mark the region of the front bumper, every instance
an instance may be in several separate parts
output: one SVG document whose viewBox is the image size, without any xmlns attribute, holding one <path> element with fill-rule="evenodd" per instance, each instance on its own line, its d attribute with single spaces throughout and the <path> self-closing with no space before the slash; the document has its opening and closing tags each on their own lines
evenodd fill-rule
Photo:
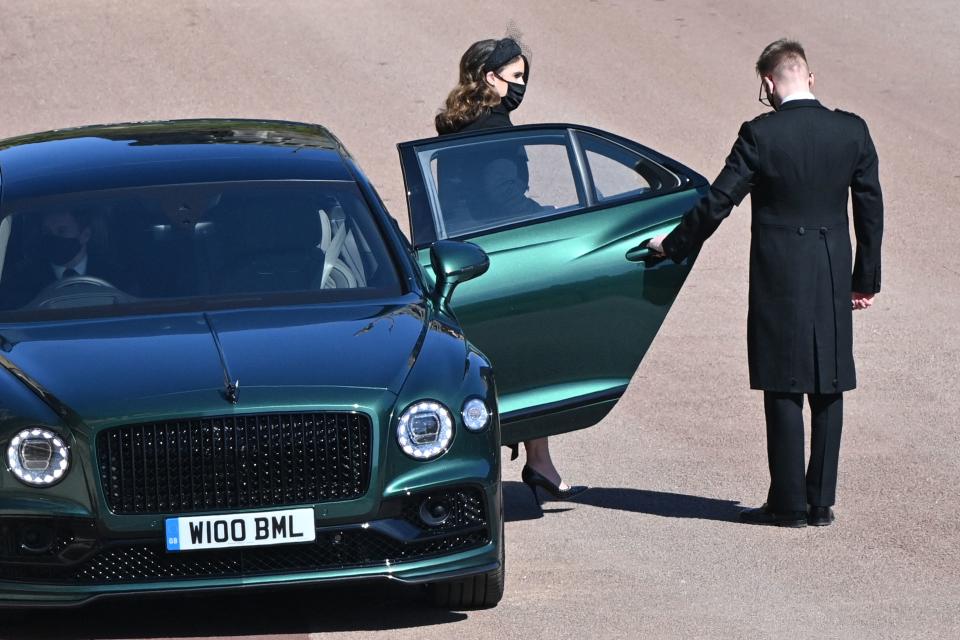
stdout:
<svg viewBox="0 0 960 640">
<path fill-rule="evenodd" d="M 229 589 L 243 587 L 369 579 L 389 579 L 412 583 L 423 583 L 486 572 L 498 567 L 501 546 L 500 499 L 496 486 L 471 485 L 417 492 L 384 501 L 375 520 L 317 527 L 317 540 L 311 543 L 167 553 L 162 536 L 115 538 L 99 534 L 95 521 L 81 518 L 0 518 L 0 606 L 66 606 L 80 604 L 107 595 Z M 449 517 L 441 524 L 427 525 L 420 516 L 420 506 L 427 497 L 444 499 L 452 506 Z"/>
</svg>

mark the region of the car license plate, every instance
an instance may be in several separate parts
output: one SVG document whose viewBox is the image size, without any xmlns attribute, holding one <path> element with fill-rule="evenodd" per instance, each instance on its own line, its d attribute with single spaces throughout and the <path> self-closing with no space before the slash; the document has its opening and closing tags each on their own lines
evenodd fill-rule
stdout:
<svg viewBox="0 0 960 640">
<path fill-rule="evenodd" d="M 277 511 L 168 518 L 165 522 L 167 551 L 179 551 L 246 546 L 260 546 L 314 541 L 316 537 L 313 508 L 302 508 Z"/>
</svg>

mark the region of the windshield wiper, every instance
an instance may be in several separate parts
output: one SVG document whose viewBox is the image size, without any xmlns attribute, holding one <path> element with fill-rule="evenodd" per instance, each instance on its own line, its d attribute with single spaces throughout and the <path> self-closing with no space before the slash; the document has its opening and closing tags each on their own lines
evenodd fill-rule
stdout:
<svg viewBox="0 0 960 640">
<path fill-rule="evenodd" d="M 224 394 L 226 400 L 232 404 L 238 404 L 238 398 L 239 380 L 234 380 L 230 374 L 225 355 L 217 332 L 213 324 L 212 320 L 207 313 L 202 313 L 203 317 L 211 334 L 219 355 L 224 378 L 225 389 Z"/>
</svg>

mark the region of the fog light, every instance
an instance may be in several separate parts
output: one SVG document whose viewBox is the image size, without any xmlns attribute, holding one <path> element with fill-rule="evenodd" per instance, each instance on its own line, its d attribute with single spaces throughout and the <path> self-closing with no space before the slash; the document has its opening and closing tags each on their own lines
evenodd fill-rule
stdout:
<svg viewBox="0 0 960 640">
<path fill-rule="evenodd" d="M 419 512 L 420 518 L 426 525 L 433 527 L 440 526 L 450 518 L 451 508 L 446 499 L 426 498 L 421 504 Z"/>
<path fill-rule="evenodd" d="M 57 483 L 68 472 L 70 461 L 68 448 L 61 438 L 49 429 L 34 428 L 21 431 L 10 441 L 7 452 L 10 471 L 21 481 L 32 486 L 48 486 Z"/>
<path fill-rule="evenodd" d="M 27 553 L 34 554 L 42 554 L 50 551 L 54 537 L 52 528 L 41 526 L 30 526 L 22 529 L 20 536 L 19 545 L 21 550 Z"/>
</svg>

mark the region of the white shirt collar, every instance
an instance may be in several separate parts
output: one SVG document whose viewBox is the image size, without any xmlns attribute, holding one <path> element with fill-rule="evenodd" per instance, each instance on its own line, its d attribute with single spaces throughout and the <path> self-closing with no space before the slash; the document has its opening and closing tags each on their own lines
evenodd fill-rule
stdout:
<svg viewBox="0 0 960 640">
<path fill-rule="evenodd" d="M 85 256 L 78 264 L 72 267 L 73 270 L 77 272 L 78 275 L 85 275 L 87 268 L 88 256 Z M 63 274 L 67 267 L 59 265 L 53 264 L 52 265 L 57 281 L 63 278 Z"/>
<path fill-rule="evenodd" d="M 782 99 L 781 104 L 794 100 L 816 100 L 816 98 L 811 92 L 807 91 L 802 91 L 798 92 L 795 92 L 789 95 Z"/>
</svg>

